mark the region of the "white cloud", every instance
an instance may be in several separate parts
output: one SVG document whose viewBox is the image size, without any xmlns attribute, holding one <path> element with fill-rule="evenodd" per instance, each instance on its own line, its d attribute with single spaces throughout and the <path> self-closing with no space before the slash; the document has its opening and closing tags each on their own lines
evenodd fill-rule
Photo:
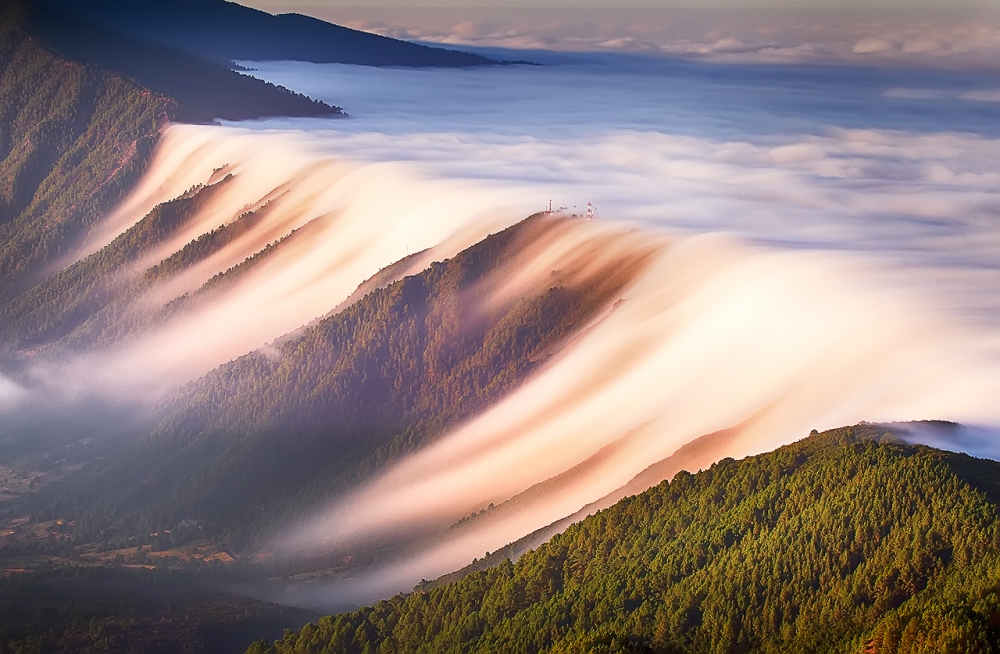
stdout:
<svg viewBox="0 0 1000 654">
<path fill-rule="evenodd" d="M 810 429 L 865 419 L 947 418 L 998 423 L 1000 323 L 1000 138 L 993 123 L 975 122 L 983 107 L 969 105 L 983 90 L 944 85 L 884 86 L 833 66 L 823 83 L 766 69 L 656 63 L 595 54 L 555 66 L 422 71 L 276 62 L 254 64 L 259 76 L 349 106 L 353 119 L 281 119 L 236 126 L 182 126 L 169 129 L 143 184 L 105 224 L 95 249 L 141 217 L 145 210 L 225 166 L 237 179 L 165 252 L 270 196 L 274 205 L 247 242 L 237 242 L 182 282 L 192 286 L 288 231 L 311 222 L 316 230 L 212 302 L 110 352 L 49 369 L 47 380 L 134 394 L 142 381 L 180 381 L 331 310 L 364 278 L 409 252 L 445 241 L 432 257 L 442 257 L 548 204 L 599 207 L 601 220 L 581 227 L 566 256 L 591 256 L 580 244 L 596 233 L 607 244 L 600 256 L 653 248 L 650 266 L 624 294 L 625 301 L 518 394 L 359 492 L 357 503 L 305 528 L 298 544 L 353 537 L 431 519 L 445 523 L 571 467 L 635 429 L 649 425 L 582 484 L 536 505 L 478 539 L 451 543 L 391 573 L 391 590 L 446 570 L 580 507 L 686 441 L 712 430 L 760 419 L 726 454 L 747 454 L 802 436 Z M 706 30 L 706 39 L 684 44 L 744 60 L 752 41 Z M 759 56 L 781 57 L 799 49 L 761 31 Z M 541 257 L 515 269 L 529 277 L 533 263 L 547 274 L 565 258 Z M 929 100 L 915 120 L 913 100 Z M 488 30 L 514 39 L 502 24 Z"/>
<path fill-rule="evenodd" d="M 896 49 L 896 44 L 884 38 L 876 37 L 865 37 L 856 42 L 851 49 L 852 54 L 862 54 L 885 53 Z"/>
</svg>

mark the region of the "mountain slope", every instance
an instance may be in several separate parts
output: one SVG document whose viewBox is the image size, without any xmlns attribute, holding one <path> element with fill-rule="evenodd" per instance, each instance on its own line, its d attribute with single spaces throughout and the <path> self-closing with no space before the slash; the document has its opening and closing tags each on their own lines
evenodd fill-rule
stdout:
<svg viewBox="0 0 1000 654">
<path fill-rule="evenodd" d="M 143 170 L 159 132 L 174 109 L 173 102 L 165 96 L 154 94 L 127 80 L 57 56 L 45 48 L 25 29 L 23 8 L 17 3 L 5 3 L 0 12 L 0 298 L 9 297 L 46 265 L 62 255 L 116 203 L 122 199 Z"/>
<path fill-rule="evenodd" d="M 35 4 L 12 2 L 0 6 L 0 301 L 11 298 L 40 279 L 56 261 L 64 257 L 111 208 L 124 199 L 146 167 L 161 130 L 171 119 L 208 120 L 218 117 L 238 119 L 277 114 L 300 115 L 338 114 L 337 109 L 220 67 L 168 51 L 160 47 L 132 42 L 108 31 L 83 24 Z"/>
<path fill-rule="evenodd" d="M 446 652 L 880 652 L 1000 652 L 1000 517 L 981 488 L 996 490 L 1000 464 L 898 443 L 875 426 L 863 425 L 819 434 L 777 451 L 740 461 L 724 460 L 697 475 L 685 473 L 582 521 L 523 557 L 429 591 L 399 596 L 354 613 L 328 617 L 272 644 L 258 643 L 249 652 Z"/>
<path fill-rule="evenodd" d="M 547 279 L 545 284 L 498 303 L 484 305 L 481 301 L 524 245 L 571 226 L 573 221 L 537 216 L 486 239 L 445 262 L 434 264 L 422 273 L 371 291 L 356 303 L 270 348 L 243 356 L 188 386 L 168 409 L 158 428 L 138 445 L 56 485 L 39 497 L 44 513 L 75 518 L 83 530 L 128 533 L 155 531 L 192 518 L 203 522 L 210 533 L 243 542 L 278 518 L 304 511 L 476 413 L 511 391 L 558 350 L 559 346 L 612 302 L 630 279 L 628 262 L 617 261 L 620 271 L 593 270 L 580 277 Z"/>
<path fill-rule="evenodd" d="M 346 28 L 298 14 L 273 15 L 232 2 L 217 0 L 163 0 L 140 3 L 123 0 L 45 0 L 48 4 L 109 27 L 121 33 L 226 65 L 235 60 L 291 60 L 383 66 L 424 66 L 457 67 L 486 65 L 499 63 L 481 56 L 457 51 L 425 46 Z"/>
<path fill-rule="evenodd" d="M 135 280 L 129 273 L 129 266 L 150 250 L 175 233 L 232 178 L 227 177 L 215 184 L 194 189 L 186 195 L 158 206 L 139 222 L 99 251 L 52 275 L 28 291 L 0 306 L 0 342 L 10 349 L 37 347 L 62 338 L 98 315 L 105 329 L 119 328 L 115 331 L 119 336 L 130 327 L 135 328 L 137 317 L 127 320 L 124 306 L 110 316 L 100 315 L 113 305 L 129 305 L 159 279 L 198 260 L 197 256 L 188 253 L 196 247 L 188 247 L 177 256 L 162 262 Z"/>
</svg>

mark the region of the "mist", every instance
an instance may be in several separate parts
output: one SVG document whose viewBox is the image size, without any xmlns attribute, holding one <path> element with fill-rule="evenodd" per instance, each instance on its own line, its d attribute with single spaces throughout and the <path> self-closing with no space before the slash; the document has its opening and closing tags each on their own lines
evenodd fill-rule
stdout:
<svg viewBox="0 0 1000 654">
<path fill-rule="evenodd" d="M 564 476 L 550 491 L 519 500 L 501 519 L 462 531 L 389 573 L 380 570 L 381 590 L 400 590 L 420 578 L 434 578 L 578 510 L 621 488 L 647 467 L 701 436 L 736 427 L 734 435 L 714 450 L 712 460 L 761 453 L 821 430 L 864 420 L 886 421 L 934 416 L 959 422 L 998 424 L 1000 415 L 994 400 L 1000 390 L 1000 358 L 995 339 L 941 319 L 930 310 L 871 283 L 862 266 L 823 256 L 747 248 L 720 236 L 705 235 L 672 242 L 611 309 L 552 364 L 507 400 L 405 461 L 319 518 L 286 535 L 281 550 L 306 554 L 435 524 L 442 534 L 456 521 L 491 504 L 504 509 L 504 502 L 548 480 Z"/>
</svg>

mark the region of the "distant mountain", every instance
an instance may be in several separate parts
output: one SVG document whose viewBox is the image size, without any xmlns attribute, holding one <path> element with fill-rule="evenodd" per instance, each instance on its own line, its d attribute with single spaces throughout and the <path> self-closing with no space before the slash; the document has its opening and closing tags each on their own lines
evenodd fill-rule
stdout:
<svg viewBox="0 0 1000 654">
<path fill-rule="evenodd" d="M 229 66 L 206 60 L 183 51 L 164 46 L 154 40 L 145 40 L 141 34 L 126 36 L 77 14 L 56 9 L 39 1 L 31 4 L 30 28 L 47 46 L 71 59 L 125 76 L 152 90 L 174 98 L 178 102 L 173 118 L 186 122 L 207 122 L 217 118 L 240 120 L 279 115 L 290 116 L 318 116 L 342 114 L 341 110 L 279 86 L 230 70 Z M 146 7 L 143 2 L 132 5 Z"/>
<path fill-rule="evenodd" d="M 467 652 L 580 654 L 826 652 L 894 654 L 1000 652 L 1000 513 L 1000 464 L 927 448 L 904 446 L 876 425 L 863 425 L 818 434 L 773 452 L 739 461 L 725 459 L 698 474 L 685 473 L 573 525 L 536 550 L 441 587 L 398 596 L 353 613 L 326 617 L 276 641 L 255 643 L 247 654 L 310 652 Z"/>
<path fill-rule="evenodd" d="M 49 5 L 105 26 L 130 37 L 155 43 L 211 61 L 228 65 L 235 60 L 295 60 L 325 63 L 342 63 L 381 66 L 439 67 L 466 67 L 501 63 L 478 55 L 441 48 L 420 45 L 343 27 L 299 14 L 274 15 L 224 0 L 159 0 L 148 2 L 129 0 L 43 0 Z"/>
</svg>

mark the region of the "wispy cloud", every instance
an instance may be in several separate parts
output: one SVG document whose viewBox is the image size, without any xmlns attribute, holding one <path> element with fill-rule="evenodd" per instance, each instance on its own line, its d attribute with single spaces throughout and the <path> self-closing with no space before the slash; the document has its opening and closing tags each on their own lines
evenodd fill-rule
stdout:
<svg viewBox="0 0 1000 654">
<path fill-rule="evenodd" d="M 9 410 L 17 406 L 27 398 L 28 394 L 27 390 L 19 384 L 12 380 L 0 374 L 0 411 Z"/>
</svg>

